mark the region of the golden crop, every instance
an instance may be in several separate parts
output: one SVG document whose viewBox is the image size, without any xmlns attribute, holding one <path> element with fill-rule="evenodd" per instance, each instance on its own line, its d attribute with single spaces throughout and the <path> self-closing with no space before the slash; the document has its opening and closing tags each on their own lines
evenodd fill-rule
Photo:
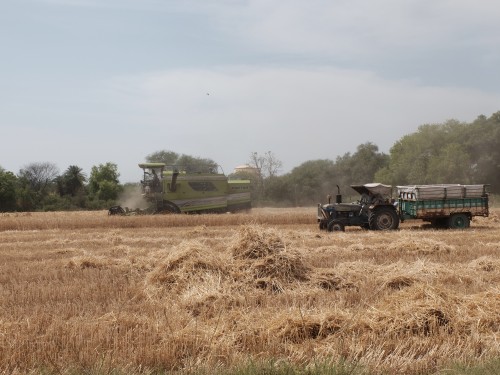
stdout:
<svg viewBox="0 0 500 375">
<path fill-rule="evenodd" d="M 500 223 L 497 210 L 487 218 L 475 218 L 468 230 L 433 230 L 420 221 L 404 223 L 397 232 L 375 232 L 349 227 L 345 233 L 320 232 L 315 221 L 315 208 L 305 209 L 255 209 L 249 214 L 110 217 L 104 212 L 0 214 L 0 373 L 28 373 L 43 369 L 59 373 L 82 370 L 107 371 L 114 369 L 135 373 L 156 369 L 191 370 L 201 366 L 226 367 L 236 366 L 248 360 L 282 359 L 301 364 L 324 360 L 355 362 L 375 372 L 415 374 L 424 371 L 435 371 L 454 361 L 473 363 L 500 356 Z"/>
</svg>

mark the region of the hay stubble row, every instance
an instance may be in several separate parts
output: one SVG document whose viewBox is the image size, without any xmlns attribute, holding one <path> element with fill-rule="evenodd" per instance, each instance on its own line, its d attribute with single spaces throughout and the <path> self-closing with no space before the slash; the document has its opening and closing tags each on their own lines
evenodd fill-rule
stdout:
<svg viewBox="0 0 500 375">
<path fill-rule="evenodd" d="M 500 224 L 497 211 L 489 217 L 475 220 L 469 231 L 428 230 L 420 222 L 405 223 L 399 231 L 384 233 L 351 228 L 344 233 L 320 233 L 314 221 L 314 209 L 292 210 L 255 209 L 251 214 L 111 217 L 102 212 L 7 214 L 0 215 L 0 369 L 7 373 L 24 373 L 43 368 L 56 372 L 90 369 L 119 369 L 129 373 L 152 369 L 191 369 L 201 366 L 236 366 L 248 360 L 282 359 L 301 364 L 324 360 L 356 362 L 376 373 L 414 373 L 437 370 L 453 361 L 472 363 L 500 356 Z"/>
</svg>

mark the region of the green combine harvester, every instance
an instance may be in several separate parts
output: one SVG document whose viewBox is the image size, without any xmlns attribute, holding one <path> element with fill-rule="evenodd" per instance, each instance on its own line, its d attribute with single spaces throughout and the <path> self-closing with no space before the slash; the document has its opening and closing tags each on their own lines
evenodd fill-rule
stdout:
<svg viewBox="0 0 500 375">
<path fill-rule="evenodd" d="M 142 163 L 138 166 L 143 169 L 143 178 L 140 183 L 143 197 L 148 204 L 148 208 L 131 210 L 120 206 L 114 206 L 109 209 L 109 215 L 147 214 L 210 213 L 219 213 L 243 211 L 251 209 L 251 180 L 230 180 L 227 176 L 220 172 L 218 166 L 204 167 L 196 167 L 168 165 L 164 163 Z"/>
</svg>

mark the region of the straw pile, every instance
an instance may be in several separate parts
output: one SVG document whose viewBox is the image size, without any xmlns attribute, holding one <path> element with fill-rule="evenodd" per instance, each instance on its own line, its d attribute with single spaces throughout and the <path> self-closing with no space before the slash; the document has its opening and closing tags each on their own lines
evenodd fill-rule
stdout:
<svg viewBox="0 0 500 375">
<path fill-rule="evenodd" d="M 274 291 L 283 291 L 283 284 L 308 280 L 308 274 L 310 269 L 304 262 L 301 255 L 297 252 L 288 248 L 280 233 L 276 229 L 263 227 L 258 225 L 242 226 L 238 236 L 231 246 L 232 255 L 236 262 L 236 266 L 245 276 L 249 282 L 253 280 L 258 288 L 265 289 L 269 288 Z"/>
<path fill-rule="evenodd" d="M 192 284 L 202 283 L 213 278 L 225 278 L 228 274 L 227 263 L 222 255 L 207 248 L 200 242 L 194 240 L 192 241 L 184 241 L 170 251 L 158 260 L 156 266 L 149 274 L 147 278 L 147 283 L 158 287 L 162 287 L 172 291 L 178 292 L 184 290 Z"/>
</svg>

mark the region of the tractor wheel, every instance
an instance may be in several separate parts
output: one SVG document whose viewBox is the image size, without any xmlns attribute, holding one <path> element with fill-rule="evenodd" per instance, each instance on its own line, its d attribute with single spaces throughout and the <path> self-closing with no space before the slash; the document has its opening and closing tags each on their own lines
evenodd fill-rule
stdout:
<svg viewBox="0 0 500 375">
<path fill-rule="evenodd" d="M 469 227 L 470 225 L 470 220 L 467 214 L 455 214 L 451 215 L 448 221 L 448 227 L 451 229 L 465 229 Z"/>
<path fill-rule="evenodd" d="M 345 231 L 345 227 L 344 224 L 336 220 L 333 220 L 328 223 L 327 229 L 329 232 L 336 231 L 340 231 L 344 232 Z"/>
<path fill-rule="evenodd" d="M 170 202 L 164 201 L 159 203 L 154 213 L 155 214 L 178 214 L 180 213 L 180 209 L 174 204 Z"/>
<path fill-rule="evenodd" d="M 399 217 L 394 209 L 382 207 L 378 209 L 371 213 L 369 217 L 369 221 L 370 229 L 375 230 L 396 230 L 399 226 Z"/>
</svg>

